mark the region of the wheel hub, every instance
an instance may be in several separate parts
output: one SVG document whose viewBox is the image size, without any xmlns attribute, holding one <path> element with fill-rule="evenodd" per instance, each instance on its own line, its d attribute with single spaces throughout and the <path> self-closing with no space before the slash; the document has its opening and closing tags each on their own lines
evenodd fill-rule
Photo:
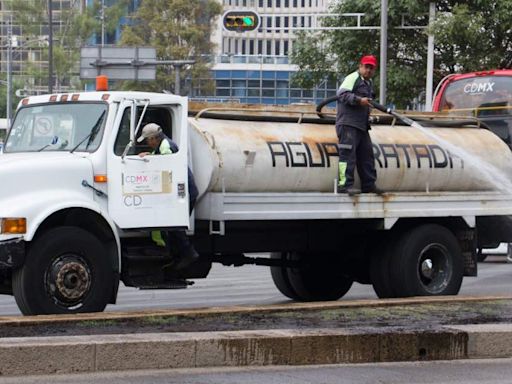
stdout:
<svg viewBox="0 0 512 384">
<path fill-rule="evenodd" d="M 426 259 L 422 262 L 421 267 L 421 272 L 423 276 L 429 279 L 432 279 L 434 271 L 433 270 L 433 263 L 431 259 Z"/>
<path fill-rule="evenodd" d="M 47 286 L 51 295 L 58 301 L 67 306 L 77 305 L 89 291 L 91 284 L 91 273 L 87 264 L 81 257 L 68 255 L 57 258 L 51 265 L 46 280 Z"/>
<path fill-rule="evenodd" d="M 443 244 L 433 243 L 423 249 L 420 256 L 418 268 L 418 272 L 420 280 L 426 290 L 431 294 L 436 294 L 442 291 L 448 284 L 451 278 L 452 272 L 451 268 L 449 266 L 450 255 L 448 250 Z"/>
</svg>

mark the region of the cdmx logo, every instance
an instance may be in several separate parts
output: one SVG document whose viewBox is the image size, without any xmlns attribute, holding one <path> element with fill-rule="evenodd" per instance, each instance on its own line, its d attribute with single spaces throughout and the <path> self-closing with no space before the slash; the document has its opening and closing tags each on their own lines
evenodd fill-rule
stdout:
<svg viewBox="0 0 512 384">
<path fill-rule="evenodd" d="M 149 182 L 149 177 L 146 175 L 127 175 L 123 177 L 126 184 L 144 184 Z"/>
</svg>

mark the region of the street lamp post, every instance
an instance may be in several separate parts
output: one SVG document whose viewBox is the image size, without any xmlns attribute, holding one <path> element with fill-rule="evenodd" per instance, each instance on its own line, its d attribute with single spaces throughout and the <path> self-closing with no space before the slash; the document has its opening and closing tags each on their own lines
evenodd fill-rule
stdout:
<svg viewBox="0 0 512 384">
<path fill-rule="evenodd" d="M 53 94 L 53 20 L 52 16 L 53 12 L 52 0 L 48 0 L 48 9 L 49 37 L 49 41 L 48 64 L 48 92 Z"/>
<path fill-rule="evenodd" d="M 8 43 L 7 46 L 7 84 L 6 107 L 6 115 L 8 127 L 10 127 L 11 120 L 12 116 L 12 66 L 11 68 L 12 62 L 12 14 L 11 14 L 7 30 Z"/>
<path fill-rule="evenodd" d="M 434 36 L 429 32 L 428 39 L 427 62 L 426 89 L 425 111 L 432 111 L 433 84 L 434 58 Z M 435 2 L 431 2 L 429 6 L 429 24 L 433 23 L 435 18 L 436 4 Z"/>
<path fill-rule="evenodd" d="M 381 29 L 380 48 L 380 86 L 379 101 L 382 105 L 386 105 L 387 69 L 387 39 L 388 17 L 388 9 L 387 11 L 388 1 L 386 0 L 381 0 L 381 24 L 380 31 Z"/>
</svg>

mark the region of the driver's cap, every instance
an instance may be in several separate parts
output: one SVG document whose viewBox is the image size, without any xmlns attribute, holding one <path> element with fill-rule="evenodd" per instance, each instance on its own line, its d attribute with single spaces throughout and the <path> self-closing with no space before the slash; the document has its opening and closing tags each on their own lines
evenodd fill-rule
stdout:
<svg viewBox="0 0 512 384">
<path fill-rule="evenodd" d="M 162 131 L 161 127 L 158 124 L 154 123 L 150 123 L 146 125 L 145 125 L 142 130 L 142 134 L 140 136 L 137 140 L 139 143 L 143 141 L 147 138 L 152 137 L 159 135 Z"/>
</svg>

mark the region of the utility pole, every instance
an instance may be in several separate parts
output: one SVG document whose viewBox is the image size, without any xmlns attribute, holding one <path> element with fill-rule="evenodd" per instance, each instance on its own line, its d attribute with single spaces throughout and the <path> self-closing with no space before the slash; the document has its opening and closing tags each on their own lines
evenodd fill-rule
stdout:
<svg viewBox="0 0 512 384">
<path fill-rule="evenodd" d="M 379 101 L 381 105 L 386 105 L 387 71 L 387 40 L 388 18 L 388 10 L 387 8 L 388 4 L 388 0 L 381 0 L 381 24 L 380 28 L 381 32 L 380 47 L 380 82 Z"/>
<path fill-rule="evenodd" d="M 48 0 L 48 10 L 49 16 L 48 14 L 49 32 L 49 42 L 48 63 L 48 92 L 53 94 L 53 16 L 52 18 L 53 11 L 52 0 Z"/>
<path fill-rule="evenodd" d="M 105 44 L 105 5 L 104 0 L 102 0 L 101 3 L 101 46 L 103 47 Z"/>
<path fill-rule="evenodd" d="M 181 89 L 180 90 L 181 74 L 181 68 L 186 65 L 190 65 L 195 64 L 195 60 L 166 60 L 162 61 L 159 61 L 155 63 L 158 64 L 170 64 L 174 67 L 175 71 L 175 93 L 176 95 L 180 95 Z"/>
<path fill-rule="evenodd" d="M 6 106 L 6 115 L 8 127 L 10 127 L 11 120 L 12 116 L 12 13 L 11 11 L 7 31 L 7 36 L 8 40 L 7 51 L 7 85 Z"/>
<path fill-rule="evenodd" d="M 432 109 L 433 85 L 434 56 L 434 35 L 429 33 L 427 47 L 428 47 L 427 56 L 427 64 L 426 87 L 426 91 L 425 110 L 429 113 Z M 435 2 L 431 2 L 429 8 L 429 26 L 434 22 L 436 6 Z"/>
</svg>

